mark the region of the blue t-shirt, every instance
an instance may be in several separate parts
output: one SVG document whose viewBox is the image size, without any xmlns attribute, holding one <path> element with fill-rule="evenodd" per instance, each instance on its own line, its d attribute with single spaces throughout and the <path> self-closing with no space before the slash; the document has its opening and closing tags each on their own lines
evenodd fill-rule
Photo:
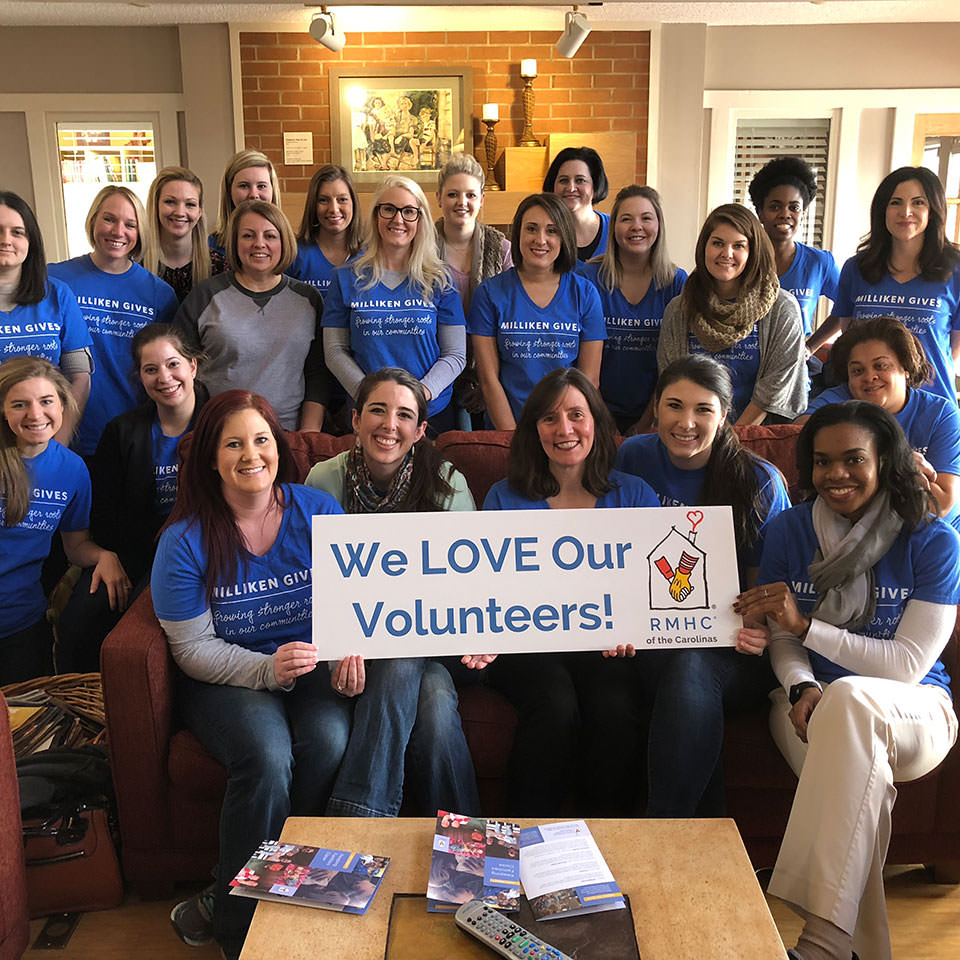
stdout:
<svg viewBox="0 0 960 960">
<path fill-rule="evenodd" d="M 179 461 L 177 453 L 177 446 L 183 435 L 173 437 L 165 435 L 162 430 L 158 419 L 155 416 L 151 428 L 155 492 L 154 502 L 158 513 L 163 516 L 169 515 L 176 499 Z"/>
<path fill-rule="evenodd" d="M 41 583 L 41 567 L 50 551 L 53 534 L 58 530 L 70 532 L 88 529 L 91 503 L 91 487 L 88 472 L 81 458 L 52 439 L 43 452 L 24 460 L 31 488 L 31 495 L 27 514 L 18 525 L 9 528 L 5 523 L 6 497 L 0 493 L 0 637 L 6 637 L 30 626 L 42 619 L 47 607 Z"/>
<path fill-rule="evenodd" d="M 335 270 L 325 296 L 322 327 L 349 328 L 352 357 L 365 374 L 389 366 L 400 367 L 421 380 L 441 356 L 437 333 L 439 324 L 463 326 L 465 322 L 459 293 L 452 284 L 437 295 L 432 303 L 425 301 L 407 279 L 394 289 L 381 282 L 366 290 L 359 290 L 359 280 L 354 269 L 346 265 Z M 452 394 L 452 383 L 428 402 L 428 416 L 446 409 Z"/>
<path fill-rule="evenodd" d="M 329 494 L 297 484 L 282 485 L 286 505 L 278 534 L 272 547 L 262 557 L 247 553 L 240 560 L 236 583 L 218 583 L 209 602 L 206 595 L 207 557 L 198 523 L 180 520 L 161 533 L 150 584 L 157 618 L 175 622 L 193 619 L 210 609 L 216 634 L 223 640 L 265 654 L 273 654 L 280 645 L 293 641 L 311 642 L 312 544 L 312 516 L 344 512 Z"/>
<path fill-rule="evenodd" d="M 944 282 L 929 282 L 918 276 L 902 284 L 887 273 L 877 285 L 868 284 L 862 276 L 855 256 L 846 261 L 840 275 L 838 293 L 833 312 L 838 317 L 852 317 L 856 322 L 884 315 L 892 315 L 902 322 L 918 338 L 933 369 L 933 381 L 922 388 L 956 402 L 955 377 L 950 341 L 951 332 L 960 330 L 960 267 Z"/>
<path fill-rule="evenodd" d="M 39 303 L 15 306 L 11 312 L 0 311 L 0 362 L 15 356 L 25 355 L 43 358 L 58 366 L 62 353 L 89 348 L 92 342 L 73 290 L 59 279 L 48 277 L 45 297 Z"/>
<path fill-rule="evenodd" d="M 296 258 L 286 274 L 315 288 L 324 296 L 331 284 L 334 272 L 338 268 L 327 259 L 317 244 L 298 242 L 298 250 Z M 355 255 L 347 260 L 345 266 L 359 255 Z"/>
<path fill-rule="evenodd" d="M 618 288 L 609 291 L 599 276 L 600 262 L 589 262 L 578 267 L 578 272 L 591 281 L 599 295 L 605 320 L 607 340 L 604 346 L 600 378 L 600 393 L 612 414 L 639 419 L 653 395 L 658 375 L 656 351 L 664 309 L 667 303 L 680 294 L 687 274 L 678 268 L 671 284 L 659 290 L 651 283 L 643 299 L 632 305 Z"/>
<path fill-rule="evenodd" d="M 907 602 L 911 599 L 952 606 L 960 602 L 960 539 L 955 529 L 938 519 L 913 531 L 903 530 L 884 557 L 873 567 L 877 596 L 875 617 L 868 626 L 857 633 L 881 639 L 893 639 Z M 817 598 L 807 570 L 820 546 L 813 526 L 812 501 L 798 505 L 777 517 L 768 530 L 757 584 L 786 582 L 792 590 L 800 611 L 808 617 Z M 808 651 L 814 674 L 819 681 L 828 682 L 853 673 L 814 651 Z M 938 661 L 921 682 L 935 684 L 949 690 L 949 677 L 942 663 Z"/>
<path fill-rule="evenodd" d="M 781 288 L 794 295 L 800 306 L 803 321 L 804 335 L 809 336 L 813 330 L 813 324 L 820 296 L 836 300 L 839 277 L 839 272 L 832 253 L 797 242 L 794 260 L 785 274 L 779 278 Z"/>
<path fill-rule="evenodd" d="M 696 506 L 701 504 L 705 468 L 688 470 L 676 467 L 671 460 L 667 450 L 657 434 L 647 434 L 629 438 L 620 446 L 615 463 L 617 469 L 644 478 L 658 495 L 660 503 L 665 506 Z M 762 516 L 757 540 L 744 555 L 737 556 L 742 575 L 749 568 L 759 566 L 767 526 L 774 516 L 790 507 L 790 501 L 783 478 L 771 464 L 761 458 L 755 458 L 755 468 L 761 483 L 761 498 L 765 508 Z"/>
<path fill-rule="evenodd" d="M 584 247 L 578 247 L 578 258 L 582 261 L 586 261 L 596 257 L 600 257 L 605 253 L 609 239 L 610 215 L 602 212 L 594 210 L 600 220 L 599 234 L 596 239 L 596 245 L 588 244 Z"/>
<path fill-rule="evenodd" d="M 474 292 L 467 328 L 469 334 L 496 338 L 500 362 L 500 379 L 515 418 L 519 418 L 523 406 L 532 389 L 543 376 L 555 369 L 571 367 L 578 358 L 581 341 L 606 340 L 603 311 L 596 288 L 584 277 L 572 271 L 560 275 L 558 290 L 549 305 L 540 308 L 528 295 L 515 268 L 483 281 Z"/>
<path fill-rule="evenodd" d="M 902 410 L 893 415 L 902 428 L 912 449 L 921 453 L 938 473 L 960 475 L 960 410 L 956 403 L 930 392 L 908 388 L 907 400 Z M 829 389 L 818 395 L 809 405 L 804 415 L 809 415 L 821 407 L 831 403 L 842 403 L 853 399 L 848 387 L 844 384 Z M 943 519 L 960 530 L 960 503 Z"/>
<path fill-rule="evenodd" d="M 107 423 L 116 416 L 136 406 L 140 398 L 134 379 L 130 345 L 135 334 L 150 322 L 171 322 L 179 306 L 172 287 L 134 262 L 124 274 L 115 275 L 102 271 L 94 265 L 89 254 L 49 266 L 50 274 L 65 282 L 76 296 L 91 338 L 94 366 L 90 394 L 72 446 L 81 456 L 92 456 Z"/>
<path fill-rule="evenodd" d="M 596 500 L 595 508 L 640 507 L 659 507 L 660 503 L 655 493 L 643 479 L 613 469 L 608 477 L 613 488 Z M 510 487 L 508 480 L 504 479 L 494 484 L 488 492 L 483 505 L 483 510 L 542 509 L 551 509 L 547 500 L 531 500 L 522 496 Z"/>
<path fill-rule="evenodd" d="M 758 337 L 758 324 L 754 324 L 750 332 L 743 339 L 729 347 L 713 353 L 705 349 L 692 332 L 688 334 L 688 353 L 707 355 L 725 366 L 730 374 L 733 390 L 732 416 L 735 421 L 743 412 L 752 399 L 760 365 L 760 357 Z"/>
</svg>

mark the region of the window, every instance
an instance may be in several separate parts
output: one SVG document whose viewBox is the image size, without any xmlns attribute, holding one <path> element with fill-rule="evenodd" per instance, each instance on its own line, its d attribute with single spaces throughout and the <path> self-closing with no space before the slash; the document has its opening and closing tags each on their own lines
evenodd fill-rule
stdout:
<svg viewBox="0 0 960 960">
<path fill-rule="evenodd" d="M 927 135 L 924 140 L 922 165 L 937 175 L 945 189 L 947 206 L 946 229 L 947 236 L 955 243 L 960 242 L 960 219 L 958 219 L 958 207 L 960 207 L 960 135 Z"/>
<path fill-rule="evenodd" d="M 734 199 L 753 210 L 748 191 L 750 182 L 757 171 L 769 161 L 781 156 L 796 156 L 805 160 L 813 169 L 817 177 L 817 194 L 808 207 L 799 239 L 806 244 L 822 247 L 824 202 L 830 131 L 830 119 L 737 119 L 734 165 Z"/>
</svg>

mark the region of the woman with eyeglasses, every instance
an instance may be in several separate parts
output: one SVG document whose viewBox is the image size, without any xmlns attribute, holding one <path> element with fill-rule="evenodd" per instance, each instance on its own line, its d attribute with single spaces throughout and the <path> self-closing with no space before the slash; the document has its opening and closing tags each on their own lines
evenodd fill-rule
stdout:
<svg viewBox="0 0 960 960">
<path fill-rule="evenodd" d="M 453 381 L 464 367 L 466 354 L 465 320 L 459 294 L 437 252 L 436 235 L 425 196 L 419 186 L 409 178 L 394 175 L 386 177 L 374 196 L 362 255 L 335 272 L 323 309 L 323 346 L 328 367 L 353 399 L 365 374 L 387 367 L 400 367 L 419 379 L 426 392 L 432 434 L 454 427 L 454 413 L 450 404 Z"/>
</svg>

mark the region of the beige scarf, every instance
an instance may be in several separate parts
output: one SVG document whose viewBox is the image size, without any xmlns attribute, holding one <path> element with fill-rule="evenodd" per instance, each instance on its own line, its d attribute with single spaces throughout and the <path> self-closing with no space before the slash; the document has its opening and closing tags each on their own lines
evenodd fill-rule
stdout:
<svg viewBox="0 0 960 960">
<path fill-rule="evenodd" d="M 712 290 L 708 296 L 710 317 L 697 313 L 689 320 L 689 328 L 703 347 L 713 354 L 730 347 L 744 339 L 752 330 L 757 322 L 769 312 L 777 298 L 780 288 L 777 276 L 762 280 L 746 293 L 742 293 L 733 303 L 721 301 Z"/>
</svg>

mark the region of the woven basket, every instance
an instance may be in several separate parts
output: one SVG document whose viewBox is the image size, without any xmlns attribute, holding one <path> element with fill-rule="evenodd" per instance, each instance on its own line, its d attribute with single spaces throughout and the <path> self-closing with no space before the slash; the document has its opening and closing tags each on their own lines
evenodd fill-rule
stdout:
<svg viewBox="0 0 960 960">
<path fill-rule="evenodd" d="M 102 744 L 105 740 L 105 717 L 100 673 L 73 673 L 32 679 L 8 685 L 2 688 L 2 692 L 7 699 L 36 690 L 42 690 L 55 700 L 96 727 L 96 731 L 89 742 Z"/>
</svg>

